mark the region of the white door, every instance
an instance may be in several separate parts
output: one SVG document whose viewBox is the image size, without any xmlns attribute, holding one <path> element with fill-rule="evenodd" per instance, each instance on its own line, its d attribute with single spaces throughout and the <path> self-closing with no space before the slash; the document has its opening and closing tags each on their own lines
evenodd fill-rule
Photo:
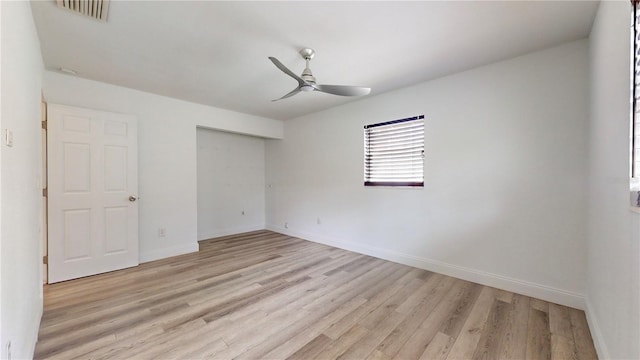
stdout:
<svg viewBox="0 0 640 360">
<path fill-rule="evenodd" d="M 138 265 L 137 149 L 137 120 L 132 116 L 52 104 L 48 104 L 47 130 L 48 134 L 48 230 L 49 282 L 52 283 L 110 271 Z"/>
</svg>

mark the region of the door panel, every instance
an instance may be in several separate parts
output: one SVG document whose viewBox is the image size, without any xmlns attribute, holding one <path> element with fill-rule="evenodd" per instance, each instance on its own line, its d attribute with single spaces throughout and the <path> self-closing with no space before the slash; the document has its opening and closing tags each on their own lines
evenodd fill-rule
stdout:
<svg viewBox="0 0 640 360">
<path fill-rule="evenodd" d="M 64 178 L 64 194 L 77 193 L 91 194 L 91 144 L 65 143 L 63 145 L 63 154 L 64 168 L 63 172 Z"/>
<path fill-rule="evenodd" d="M 138 265 L 138 207 L 136 201 L 129 201 L 130 196 L 137 196 L 137 128 L 136 117 L 60 105 L 48 104 L 48 127 L 49 261 L 49 283 L 57 282 Z"/>
<path fill-rule="evenodd" d="M 91 229 L 92 225 L 91 217 L 91 209 L 75 209 L 73 210 L 64 210 L 64 228 L 63 232 L 64 240 L 64 261 L 68 261 L 90 259 L 92 253 L 91 249 L 92 237 Z"/>
<path fill-rule="evenodd" d="M 105 254 L 110 255 L 126 252 L 128 248 L 127 243 L 127 235 L 126 230 L 128 227 L 128 207 L 112 207 L 104 209 L 105 239 Z"/>
<path fill-rule="evenodd" d="M 123 146 L 105 146 L 105 180 L 104 184 L 105 186 L 104 191 L 126 191 L 127 185 L 127 164 L 128 160 L 127 147 Z"/>
</svg>

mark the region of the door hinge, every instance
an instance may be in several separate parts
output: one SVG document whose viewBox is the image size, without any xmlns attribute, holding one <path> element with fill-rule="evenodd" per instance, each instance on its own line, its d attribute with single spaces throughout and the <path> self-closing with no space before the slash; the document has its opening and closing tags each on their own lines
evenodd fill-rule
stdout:
<svg viewBox="0 0 640 360">
<path fill-rule="evenodd" d="M 44 255 L 46 256 L 43 256 L 43 264 L 48 265 L 48 255 Z"/>
<path fill-rule="evenodd" d="M 45 129 L 46 131 L 47 127 L 47 121 L 41 121 L 42 130 L 43 129 Z"/>
<path fill-rule="evenodd" d="M 44 197 L 48 197 L 48 188 L 44 188 L 43 190 L 42 188 L 42 196 Z"/>
</svg>

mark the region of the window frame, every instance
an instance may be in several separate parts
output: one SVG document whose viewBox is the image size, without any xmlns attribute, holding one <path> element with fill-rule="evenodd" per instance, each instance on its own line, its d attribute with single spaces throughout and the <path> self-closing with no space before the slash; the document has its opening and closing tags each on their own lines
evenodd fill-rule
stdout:
<svg viewBox="0 0 640 360">
<path fill-rule="evenodd" d="M 412 117 L 401 119 L 365 125 L 364 128 L 364 167 L 363 171 L 364 177 L 364 187 L 382 187 L 405 188 L 424 188 L 424 163 L 425 159 L 424 138 L 424 114 Z M 413 122 L 414 121 L 419 121 L 422 123 L 421 164 L 421 181 L 371 181 L 371 180 L 367 173 L 370 166 L 372 155 L 367 152 L 371 148 L 370 141 L 370 134 L 368 129 L 385 126 L 391 126 L 397 124 L 409 122 Z"/>
<path fill-rule="evenodd" d="M 631 14 L 630 41 L 631 54 L 630 55 L 630 86 L 630 121 L 629 128 L 630 132 L 629 139 L 629 176 L 630 198 L 631 208 L 637 211 L 640 209 L 640 167 L 638 163 L 640 162 L 640 94 L 640 0 L 631 0 L 632 8 Z"/>
<path fill-rule="evenodd" d="M 636 131 L 638 131 L 639 121 L 637 112 L 639 111 L 638 106 L 638 87 L 640 80 L 640 64 L 638 64 L 640 58 L 638 53 L 640 50 L 639 37 L 639 18 L 640 14 L 638 10 L 639 4 L 638 0 L 632 0 L 631 27 L 631 65 L 630 69 L 631 73 L 631 99 L 630 134 L 630 175 L 632 188 L 637 188 L 640 181 L 638 173 L 640 169 L 636 165 L 637 158 L 636 145 L 637 147 Z"/>
</svg>

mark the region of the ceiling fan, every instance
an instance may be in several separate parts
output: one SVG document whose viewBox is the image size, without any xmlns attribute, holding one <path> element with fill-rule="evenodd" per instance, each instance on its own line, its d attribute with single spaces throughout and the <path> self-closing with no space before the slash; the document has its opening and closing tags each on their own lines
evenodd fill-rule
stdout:
<svg viewBox="0 0 640 360">
<path fill-rule="evenodd" d="M 315 50 L 308 48 L 306 48 L 299 51 L 300 55 L 306 60 L 306 66 L 301 75 L 299 76 L 295 74 L 274 57 L 268 57 L 281 71 L 295 79 L 298 83 L 298 85 L 295 89 L 278 99 L 272 100 L 273 101 L 281 100 L 292 96 L 302 91 L 307 92 L 318 91 L 335 95 L 346 96 L 361 96 L 369 94 L 371 89 L 367 87 L 336 85 L 324 85 L 316 84 L 316 80 L 309 67 L 310 60 L 315 56 Z"/>
</svg>

